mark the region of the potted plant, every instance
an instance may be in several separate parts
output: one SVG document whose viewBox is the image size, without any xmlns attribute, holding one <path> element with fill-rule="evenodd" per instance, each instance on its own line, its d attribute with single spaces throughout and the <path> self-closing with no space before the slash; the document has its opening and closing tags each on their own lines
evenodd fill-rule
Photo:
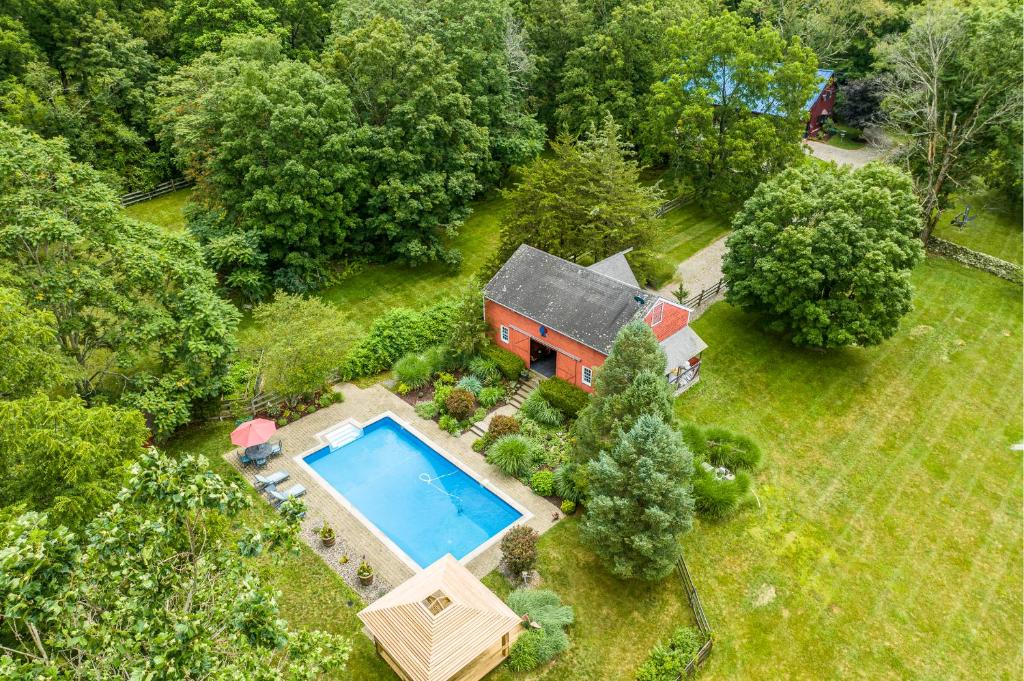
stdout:
<svg viewBox="0 0 1024 681">
<path fill-rule="evenodd" d="M 335 531 L 325 521 L 319 531 L 319 534 L 323 547 L 329 547 L 333 546 L 336 540 Z"/>
<path fill-rule="evenodd" d="M 372 567 L 364 560 L 360 564 L 357 570 L 357 576 L 359 579 L 361 585 L 365 586 L 369 586 L 373 583 L 374 571 Z"/>
</svg>

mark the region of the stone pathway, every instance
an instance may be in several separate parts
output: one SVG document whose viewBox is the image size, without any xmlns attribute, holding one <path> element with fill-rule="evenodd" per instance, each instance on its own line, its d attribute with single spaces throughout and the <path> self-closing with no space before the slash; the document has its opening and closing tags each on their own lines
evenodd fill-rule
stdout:
<svg viewBox="0 0 1024 681">
<path fill-rule="evenodd" d="M 820 159 L 854 167 L 860 167 L 872 161 L 880 159 L 884 156 L 884 150 L 869 144 L 859 149 L 844 149 L 812 140 L 804 140 L 805 149 L 810 154 Z"/>
<path fill-rule="evenodd" d="M 224 457 L 251 483 L 257 472 L 268 474 L 282 469 L 291 477 L 279 487 L 283 490 L 298 482 L 308 490 L 302 500 L 307 504 L 307 514 L 302 524 L 302 537 L 334 569 L 369 602 L 391 587 L 397 585 L 412 575 L 413 571 L 364 524 L 345 508 L 295 460 L 323 446 L 318 434 L 349 418 L 365 423 L 388 410 L 411 425 L 442 450 L 453 460 L 511 498 L 533 515 L 526 523 L 542 534 L 561 518 L 556 506 L 486 462 L 482 456 L 470 448 L 475 437 L 468 434 L 456 439 L 440 429 L 435 422 L 418 418 L 413 407 L 378 383 L 364 390 L 350 383 L 336 388 L 345 395 L 345 401 L 317 411 L 279 429 L 272 439 L 281 441 L 284 451 L 261 470 L 239 464 L 237 448 L 227 452 Z M 495 568 L 500 561 L 500 546 L 496 542 L 471 560 L 466 567 L 480 578 Z M 354 570 L 363 556 L 375 568 L 377 584 L 369 589 L 361 588 L 354 580 Z M 330 550 L 324 550 L 315 532 L 325 521 L 335 530 L 339 542 Z M 338 561 L 341 555 L 348 555 L 350 561 L 342 566 Z"/>
</svg>

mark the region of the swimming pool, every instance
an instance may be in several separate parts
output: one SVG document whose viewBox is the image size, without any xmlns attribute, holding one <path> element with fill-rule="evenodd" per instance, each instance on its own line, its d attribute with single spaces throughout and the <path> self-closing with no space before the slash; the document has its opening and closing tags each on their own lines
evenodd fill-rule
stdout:
<svg viewBox="0 0 1024 681">
<path fill-rule="evenodd" d="M 475 554 L 524 514 L 466 471 L 456 465 L 407 426 L 390 415 L 384 415 L 362 427 L 362 434 L 337 448 L 328 446 L 300 458 L 334 492 L 342 503 L 398 552 L 405 562 L 423 568 L 450 552 L 458 560 Z"/>
</svg>

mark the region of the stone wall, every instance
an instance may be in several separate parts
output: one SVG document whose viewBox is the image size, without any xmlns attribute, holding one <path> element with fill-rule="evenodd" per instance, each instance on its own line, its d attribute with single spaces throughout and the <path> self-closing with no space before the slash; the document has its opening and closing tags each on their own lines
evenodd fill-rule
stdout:
<svg viewBox="0 0 1024 681">
<path fill-rule="evenodd" d="M 1024 285 L 1024 269 L 1020 266 L 1003 260 L 987 254 L 972 250 L 958 244 L 932 236 L 928 241 L 927 250 L 934 254 L 946 257 L 967 266 L 987 272 L 1020 285 Z"/>
</svg>

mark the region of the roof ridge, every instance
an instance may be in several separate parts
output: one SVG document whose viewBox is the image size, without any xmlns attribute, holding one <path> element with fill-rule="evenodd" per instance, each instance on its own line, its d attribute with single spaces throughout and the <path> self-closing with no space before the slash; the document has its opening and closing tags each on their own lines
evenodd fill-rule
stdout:
<svg viewBox="0 0 1024 681">
<path fill-rule="evenodd" d="M 548 257 L 556 259 L 566 263 L 576 268 L 582 272 L 586 272 L 591 274 L 595 274 L 622 286 L 633 290 L 647 292 L 645 288 L 635 287 L 614 277 L 597 270 L 590 269 L 595 265 L 617 255 L 623 254 L 631 250 L 631 248 L 619 253 L 614 254 L 594 263 L 590 266 L 583 266 L 569 260 L 534 247 L 524 242 L 520 247 L 525 246 Z"/>
</svg>

